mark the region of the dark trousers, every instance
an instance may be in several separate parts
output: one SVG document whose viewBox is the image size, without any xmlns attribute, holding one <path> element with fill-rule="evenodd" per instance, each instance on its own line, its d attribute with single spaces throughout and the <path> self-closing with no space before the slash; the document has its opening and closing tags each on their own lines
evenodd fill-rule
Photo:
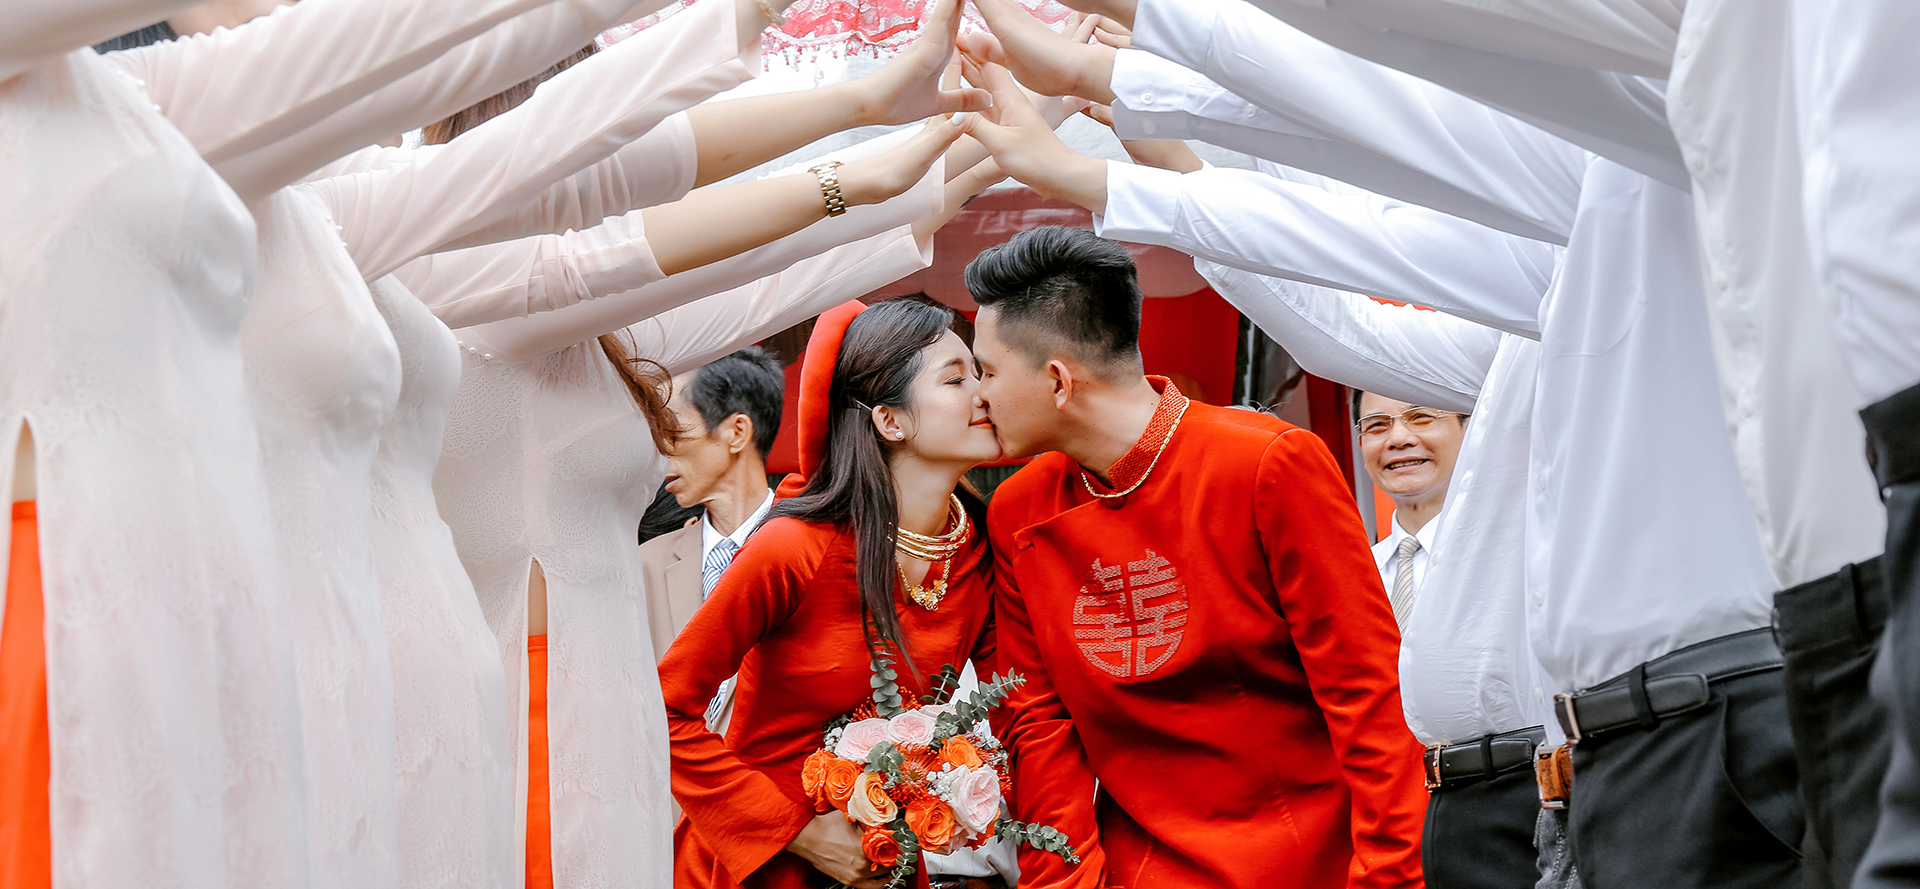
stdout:
<svg viewBox="0 0 1920 889">
<path fill-rule="evenodd" d="M 1430 794 L 1422 845 L 1422 854 L 1426 885 L 1432 889 L 1531 889 L 1539 879 L 1535 843 L 1536 820 L 1541 807 L 1531 762 L 1524 767 L 1466 784 L 1436 789 Z"/>
<path fill-rule="evenodd" d="M 1920 639 L 1920 385 L 1915 385 L 1861 411 L 1868 432 L 1871 461 L 1888 510 L 1887 546 L 1880 565 L 1890 602 L 1888 623 L 1873 677 L 1874 694 L 1887 708 L 1893 736 L 1891 762 L 1882 788 L 1880 822 L 1854 882 L 1856 887 L 1920 886 L 1920 747 Z"/>
<path fill-rule="evenodd" d="M 1807 831 L 1802 847 L 1806 889 L 1848 889 L 1878 821 L 1880 785 L 1887 769 L 1891 742 L 1885 710 L 1870 697 L 1869 677 L 1887 620 L 1888 604 L 1877 558 L 1778 593 L 1775 600 L 1774 635 L 1785 659 L 1784 676 Z"/>
<path fill-rule="evenodd" d="M 1713 682 L 1706 705 L 1661 719 L 1652 730 L 1630 727 L 1584 738 L 1574 747 L 1574 781 L 1569 812 L 1570 837 L 1581 884 L 1589 889 L 1790 889 L 1801 883 L 1798 845 L 1804 832 L 1781 670 L 1776 669 Z"/>
</svg>

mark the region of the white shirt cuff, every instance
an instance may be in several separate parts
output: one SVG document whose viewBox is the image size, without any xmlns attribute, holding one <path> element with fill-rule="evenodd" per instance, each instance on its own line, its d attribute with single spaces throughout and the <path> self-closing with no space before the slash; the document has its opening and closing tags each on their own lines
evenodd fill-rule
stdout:
<svg viewBox="0 0 1920 889">
<path fill-rule="evenodd" d="M 1178 172 L 1109 160 L 1107 172 L 1107 201 L 1104 215 L 1094 217 L 1095 233 L 1103 237 L 1143 244 L 1169 244 L 1178 219 L 1182 186 Z"/>
</svg>

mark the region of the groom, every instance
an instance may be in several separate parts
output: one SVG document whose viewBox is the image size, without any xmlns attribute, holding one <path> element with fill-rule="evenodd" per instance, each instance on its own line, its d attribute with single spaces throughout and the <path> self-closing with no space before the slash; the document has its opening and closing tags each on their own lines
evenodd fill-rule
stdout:
<svg viewBox="0 0 1920 889">
<path fill-rule="evenodd" d="M 1014 753 L 1015 817 L 1063 829 L 1080 852 L 1078 867 L 1041 853 L 1022 857 L 1022 884 L 1043 887 L 1417 887 L 1421 882 L 1419 841 L 1426 802 L 1418 745 L 1405 727 L 1398 692 L 1398 635 L 1348 486 L 1319 438 L 1264 414 L 1194 404 L 1163 378 L 1145 376 L 1138 347 L 1141 301 L 1134 264 L 1124 247 L 1080 229 L 1051 226 L 1028 231 L 979 255 L 966 269 L 966 284 L 980 306 L 974 342 L 988 408 L 1009 455 L 1040 455 L 996 490 L 988 524 L 996 557 L 998 646 L 1003 665 L 1029 680 L 1011 703 L 1005 736 Z"/>
</svg>

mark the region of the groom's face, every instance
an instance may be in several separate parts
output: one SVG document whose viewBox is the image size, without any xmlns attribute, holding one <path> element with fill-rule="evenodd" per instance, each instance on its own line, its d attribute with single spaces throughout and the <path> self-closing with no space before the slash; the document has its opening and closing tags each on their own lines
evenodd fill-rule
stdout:
<svg viewBox="0 0 1920 889">
<path fill-rule="evenodd" d="M 974 352 L 981 375 L 979 397 L 984 401 L 1006 455 L 1010 457 L 1029 456 L 1049 449 L 1057 417 L 1054 381 L 1044 362 L 1037 368 L 1031 357 L 1009 346 L 1002 337 L 998 309 L 989 306 L 981 308 L 975 321 Z"/>
</svg>

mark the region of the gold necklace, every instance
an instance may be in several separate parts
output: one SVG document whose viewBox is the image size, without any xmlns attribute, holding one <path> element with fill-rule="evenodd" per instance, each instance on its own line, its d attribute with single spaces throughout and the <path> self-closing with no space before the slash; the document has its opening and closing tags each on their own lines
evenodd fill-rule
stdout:
<svg viewBox="0 0 1920 889">
<path fill-rule="evenodd" d="M 939 579 L 929 586 L 923 587 L 908 580 L 904 566 L 898 566 L 901 581 L 910 599 L 930 611 L 937 609 L 946 592 L 952 564 L 951 560 L 941 561 L 941 570 Z"/>
<path fill-rule="evenodd" d="M 950 560 L 966 544 L 970 531 L 970 524 L 967 513 L 956 495 L 950 495 L 950 529 L 938 536 L 923 535 L 903 528 L 896 527 L 896 550 L 902 554 L 930 563 Z"/>
<path fill-rule="evenodd" d="M 1095 490 L 1091 483 L 1090 476 L 1083 467 L 1080 472 L 1080 477 L 1087 492 L 1094 497 L 1104 499 L 1115 499 L 1127 496 L 1142 486 L 1150 476 L 1157 463 L 1167 448 L 1184 415 L 1188 403 L 1183 403 L 1161 442 L 1153 458 L 1139 479 L 1126 489 L 1115 493 L 1103 494 Z"/>
</svg>

